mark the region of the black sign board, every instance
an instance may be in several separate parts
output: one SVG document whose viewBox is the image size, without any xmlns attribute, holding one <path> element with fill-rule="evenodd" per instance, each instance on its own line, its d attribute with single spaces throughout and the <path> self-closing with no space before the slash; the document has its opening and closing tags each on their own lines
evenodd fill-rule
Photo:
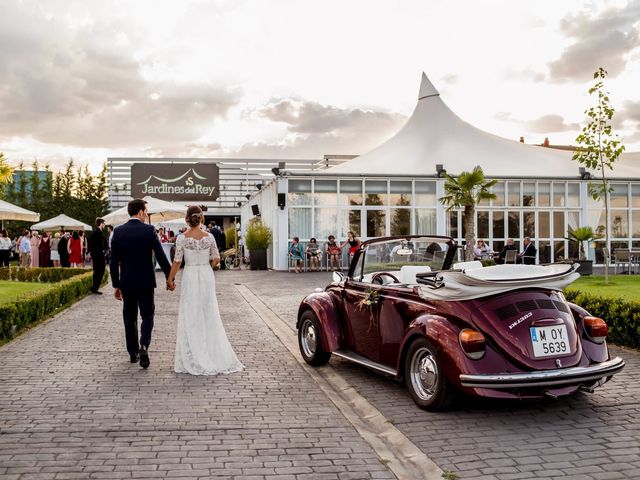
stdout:
<svg viewBox="0 0 640 480">
<path fill-rule="evenodd" d="M 150 163 L 136 163 L 131 166 L 131 195 L 135 198 L 141 198 L 148 195 L 157 198 L 170 201 L 215 201 L 219 195 L 219 169 L 217 165 L 212 163 L 178 164 Z"/>
</svg>

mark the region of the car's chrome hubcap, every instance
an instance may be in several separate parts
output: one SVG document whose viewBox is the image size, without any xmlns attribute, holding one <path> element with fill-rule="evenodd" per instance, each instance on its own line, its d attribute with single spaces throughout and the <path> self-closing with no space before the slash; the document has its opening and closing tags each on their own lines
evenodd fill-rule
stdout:
<svg viewBox="0 0 640 480">
<path fill-rule="evenodd" d="M 424 347 L 417 350 L 414 354 L 411 361 L 411 382 L 414 390 L 422 400 L 428 400 L 436 393 L 438 378 L 438 368 L 431 352 Z"/>
<path fill-rule="evenodd" d="M 305 320 L 301 330 L 302 345 L 304 353 L 307 357 L 312 357 L 315 353 L 317 345 L 317 337 L 315 328 L 313 324 L 310 320 Z"/>
</svg>

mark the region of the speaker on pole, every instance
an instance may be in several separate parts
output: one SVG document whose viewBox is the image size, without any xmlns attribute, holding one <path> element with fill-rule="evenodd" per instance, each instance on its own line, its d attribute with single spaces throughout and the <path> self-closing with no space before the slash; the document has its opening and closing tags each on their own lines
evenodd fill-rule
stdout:
<svg viewBox="0 0 640 480">
<path fill-rule="evenodd" d="M 286 205 L 286 194 L 284 193 L 278 193 L 278 205 L 282 211 L 284 209 Z"/>
<path fill-rule="evenodd" d="M 260 215 L 259 206 L 255 204 L 251 205 L 252 214 L 255 216 L 259 216 Z"/>
</svg>

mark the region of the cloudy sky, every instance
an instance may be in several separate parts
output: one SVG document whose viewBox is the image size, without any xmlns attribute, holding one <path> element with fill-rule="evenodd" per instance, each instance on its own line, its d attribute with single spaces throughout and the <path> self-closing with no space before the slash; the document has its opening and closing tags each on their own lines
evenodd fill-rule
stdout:
<svg viewBox="0 0 640 480">
<path fill-rule="evenodd" d="M 541 143 L 546 136 L 554 143 L 572 143 L 584 121 L 583 111 L 591 103 L 586 92 L 595 69 L 601 65 L 609 71 L 607 83 L 616 112 L 615 124 L 630 152 L 640 148 L 640 0 L 535 0 L 434 1 L 338 0 L 311 1 L 299 0 L 0 0 L 0 148 L 11 162 L 39 160 L 57 167 L 70 157 L 97 170 L 108 156 L 155 156 L 320 158 L 325 154 L 363 154 L 395 133 L 415 107 L 421 71 L 425 71 L 449 106 L 465 120 L 486 131 L 515 140 L 524 135 L 527 143 Z"/>
</svg>

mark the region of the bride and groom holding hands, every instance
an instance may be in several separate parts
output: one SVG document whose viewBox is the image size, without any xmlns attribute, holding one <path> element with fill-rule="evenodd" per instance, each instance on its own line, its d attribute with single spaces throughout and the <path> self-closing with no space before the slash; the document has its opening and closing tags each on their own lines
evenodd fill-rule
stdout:
<svg viewBox="0 0 640 480">
<path fill-rule="evenodd" d="M 196 206 L 189 207 L 186 215 L 187 231 L 177 237 L 173 265 L 167 260 L 153 226 L 147 224 L 147 209 L 145 200 L 135 199 L 128 203 L 129 221 L 115 229 L 112 237 L 110 272 L 115 298 L 122 301 L 126 343 L 131 363 L 139 362 L 141 367 L 147 369 L 150 364 L 149 349 L 154 322 L 156 277 L 153 262 L 153 252 L 166 278 L 166 288 L 171 291 L 176 290 L 175 277 L 184 258 L 185 264 L 181 281 L 174 368 L 177 373 L 187 373 L 195 375 L 211 375 L 241 371 L 243 367 L 227 338 L 219 312 L 213 269 L 220 261 L 219 253 L 213 236 L 200 228 L 204 221 L 202 210 Z M 139 310 L 142 321 L 139 336 L 137 322 Z"/>
</svg>

